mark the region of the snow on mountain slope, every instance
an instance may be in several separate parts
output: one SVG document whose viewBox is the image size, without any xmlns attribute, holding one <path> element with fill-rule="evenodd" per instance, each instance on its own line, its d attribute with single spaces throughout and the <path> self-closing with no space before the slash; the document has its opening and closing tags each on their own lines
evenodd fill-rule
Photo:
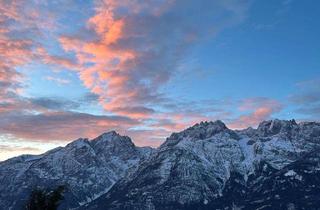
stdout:
<svg viewBox="0 0 320 210">
<path fill-rule="evenodd" d="M 65 147 L 56 148 L 41 155 L 23 155 L 0 163 L 0 209 L 17 209 L 25 204 L 31 190 L 37 187 L 49 188 L 64 184 L 67 188 L 65 199 L 59 209 L 222 209 L 319 209 L 320 203 L 320 123 L 308 122 L 298 124 L 294 121 L 271 120 L 262 122 L 257 129 L 250 128 L 243 130 L 230 130 L 222 121 L 210 122 L 204 122 L 195 125 L 179 133 L 174 133 L 157 149 L 135 147 L 129 137 L 121 136 L 115 132 L 105 133 L 93 140 L 79 139 L 69 144 Z"/>
<path fill-rule="evenodd" d="M 103 134 L 93 140 L 83 139 L 79 139 L 69 144 L 65 147 L 56 148 L 41 155 L 25 155 L 10 159 L 0 163 L 0 209 L 20 209 L 26 202 L 31 190 L 37 187 L 52 187 L 60 185 L 65 185 L 67 189 L 65 196 L 65 201 L 61 204 L 61 209 L 73 208 L 86 203 L 94 199 L 107 192 L 117 180 L 123 176 L 129 168 L 136 166 L 142 160 L 148 158 L 153 151 L 151 148 L 140 148 L 135 146 L 129 137 L 121 136 L 114 131 Z"/>
<path fill-rule="evenodd" d="M 294 195 L 300 197 L 307 191 L 312 191 L 311 195 L 319 197 L 317 189 L 312 187 L 314 183 L 310 185 L 310 180 L 320 181 L 317 177 L 319 173 L 316 169 L 319 165 L 319 159 L 315 151 L 320 151 L 320 123 L 302 123 L 298 124 L 293 120 L 289 121 L 273 120 L 261 123 L 257 129 L 250 129 L 235 131 L 228 129 L 221 121 L 200 123 L 179 133 L 173 133 L 159 149 L 146 161 L 142 162 L 136 170 L 132 171 L 119 181 L 105 194 L 81 209 L 218 209 L 231 209 L 236 206 L 246 209 L 270 209 L 272 205 L 283 210 L 287 206 L 297 205 L 301 207 L 301 203 L 288 202 L 288 198 L 281 200 L 285 195 L 289 195 L 296 186 L 303 186 L 303 181 L 306 188 L 297 190 L 302 194 Z M 297 170 L 306 168 L 300 178 L 293 183 L 286 175 L 290 168 Z M 320 200 L 313 197 L 306 201 L 312 209 L 319 204 Z M 280 196 L 277 201 L 271 202 L 273 198 L 266 198 L 262 196 L 270 191 L 281 194 L 275 194 L 269 196 Z M 307 155 L 312 155 L 310 165 L 302 161 Z M 288 183 L 288 189 L 279 183 Z M 273 183 L 271 187 L 265 187 L 269 183 Z M 272 180 L 276 176 L 280 180 Z"/>
</svg>

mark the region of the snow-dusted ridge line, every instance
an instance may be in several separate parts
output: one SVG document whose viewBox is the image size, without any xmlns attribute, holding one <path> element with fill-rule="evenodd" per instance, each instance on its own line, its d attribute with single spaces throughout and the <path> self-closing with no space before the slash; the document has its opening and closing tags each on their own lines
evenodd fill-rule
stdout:
<svg viewBox="0 0 320 210">
<path fill-rule="evenodd" d="M 241 209 L 252 209 L 263 208 L 268 201 L 262 192 L 266 189 L 276 192 L 286 188 L 279 184 L 289 182 L 293 176 L 285 176 L 288 170 L 298 171 L 300 167 L 308 167 L 294 177 L 298 185 L 306 186 L 298 189 L 290 190 L 279 197 L 286 196 L 295 191 L 303 190 L 316 193 L 312 189 L 313 184 L 303 183 L 310 178 L 300 173 L 316 174 L 313 177 L 318 177 L 316 168 L 320 165 L 319 157 L 313 157 L 309 160 L 316 166 L 309 167 L 309 163 L 303 162 L 308 155 L 316 155 L 315 151 L 320 150 L 320 123 L 313 122 L 305 123 L 297 123 L 293 120 L 280 120 L 276 119 L 260 123 L 257 129 L 250 128 L 241 130 L 231 130 L 221 121 L 199 123 L 181 132 L 172 134 L 154 153 L 151 158 L 139 165 L 133 172 L 128 174 L 114 185 L 109 192 L 80 209 L 121 209 L 128 207 L 134 209 L 160 209 L 164 206 L 168 209 L 230 209 L 235 202 L 243 205 Z M 278 177 L 281 182 L 270 186 L 280 186 L 273 189 L 268 189 L 268 182 L 274 182 L 273 177 Z M 292 205 L 286 200 L 279 202 L 273 201 L 267 205 Z M 310 205 L 316 205 L 315 201 L 308 199 L 306 203 L 310 201 Z M 284 209 L 283 207 L 275 206 L 276 209 Z M 233 196 L 241 198 L 232 200 Z M 285 185 L 290 186 L 290 182 Z M 245 202 L 245 198 L 250 199 Z M 264 186 L 261 190 L 260 186 Z"/>
<path fill-rule="evenodd" d="M 6 160 L 0 163 L 0 209 L 18 208 L 25 204 L 26 200 L 31 190 L 39 187 L 48 188 L 60 185 L 65 185 L 67 189 L 65 202 L 62 204 L 62 208 L 75 208 L 82 204 L 88 203 L 108 191 L 116 181 L 126 173 L 128 169 L 134 167 L 141 161 L 147 158 L 151 154 L 153 149 L 144 147 L 145 148 L 136 147 L 129 137 L 120 135 L 114 131 L 103 134 L 94 139 L 90 140 L 84 138 L 80 138 L 68 144 L 64 147 L 55 148 L 41 155 L 24 155 Z"/>
<path fill-rule="evenodd" d="M 0 163 L 0 205 L 0 209 L 16 208 L 24 204 L 26 198 L 32 189 L 38 186 L 43 187 L 53 187 L 61 184 L 66 185 L 68 189 L 65 196 L 65 201 L 61 204 L 61 209 L 76 208 L 81 205 L 86 209 L 104 208 L 107 202 L 111 209 L 118 209 L 111 205 L 113 202 L 124 203 L 134 201 L 144 209 L 144 205 L 156 207 L 158 202 L 167 203 L 178 201 L 182 205 L 186 205 L 191 202 L 197 202 L 203 205 L 211 205 L 214 199 L 217 199 L 224 195 L 234 177 L 239 175 L 239 182 L 248 185 L 253 182 L 253 177 L 263 176 L 259 180 L 267 179 L 266 171 L 286 171 L 288 167 L 318 148 L 320 144 L 320 123 L 316 122 L 297 123 L 293 120 L 279 120 L 263 121 L 256 129 L 231 130 L 221 121 L 199 123 L 178 133 L 174 133 L 157 149 L 145 147 L 136 147 L 129 137 L 120 135 L 114 131 L 107 132 L 91 140 L 80 138 L 63 147 L 57 148 L 37 156 L 27 155 L 19 156 Z M 297 169 L 291 169 L 297 173 L 298 181 L 303 182 L 305 179 Z M 122 196 L 126 196 L 127 200 L 122 200 Z M 282 176 L 289 178 L 294 176 Z"/>
</svg>

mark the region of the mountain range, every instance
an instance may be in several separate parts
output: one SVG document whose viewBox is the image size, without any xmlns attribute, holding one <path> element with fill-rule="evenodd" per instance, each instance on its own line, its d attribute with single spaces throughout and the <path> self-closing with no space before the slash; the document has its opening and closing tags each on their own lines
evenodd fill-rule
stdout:
<svg viewBox="0 0 320 210">
<path fill-rule="evenodd" d="M 297 123 L 293 120 L 275 120 L 261 122 L 257 128 L 249 128 L 242 130 L 231 130 L 221 121 L 199 123 L 179 133 L 173 133 L 159 148 L 141 147 L 135 146 L 129 137 L 122 136 L 113 131 L 104 134 L 92 140 L 84 139 L 79 139 L 65 146 L 54 149 L 40 155 L 24 155 L 0 162 L 0 209 L 21 209 L 26 203 L 33 189 L 38 188 L 51 188 L 61 185 L 67 186 L 59 209 L 160 209 L 261 209 L 320 209 L 320 122 L 305 122 Z"/>
</svg>

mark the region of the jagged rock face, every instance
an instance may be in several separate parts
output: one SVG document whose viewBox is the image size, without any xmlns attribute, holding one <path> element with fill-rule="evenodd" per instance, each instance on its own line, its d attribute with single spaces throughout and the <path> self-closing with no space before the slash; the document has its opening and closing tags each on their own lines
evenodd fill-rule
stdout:
<svg viewBox="0 0 320 210">
<path fill-rule="evenodd" d="M 274 120 L 262 122 L 257 129 L 248 129 L 240 131 L 233 131 L 227 128 L 221 121 L 198 124 L 180 133 L 174 133 L 167 140 L 148 160 L 140 164 L 136 170 L 132 171 L 114 185 L 109 192 L 94 201 L 83 207 L 83 209 L 237 209 L 320 209 L 319 178 L 319 158 L 320 146 L 319 123 L 302 123 L 298 124 L 294 121 L 286 121 Z"/>
<path fill-rule="evenodd" d="M 139 148 L 134 145 L 129 137 L 121 136 L 114 132 L 108 132 L 92 140 L 84 139 L 79 139 L 69 144 L 65 147 L 57 148 L 41 155 L 35 156 L 30 155 L 17 157 L 0 163 L 0 209 L 20 209 L 26 202 L 32 189 L 39 187 L 54 187 L 60 185 L 66 185 L 65 199 L 59 208 L 66 209 L 77 207 L 86 203 L 98 197 L 108 191 L 116 181 L 126 173 L 128 169 L 134 167 L 141 161 L 149 157 L 153 149 L 149 148 Z"/>
<path fill-rule="evenodd" d="M 62 148 L 57 148 L 39 156 L 26 155 L 11 159 L 0 163 L 0 209 L 19 209 L 25 204 L 32 189 L 36 187 L 42 187 L 49 188 L 64 184 L 67 188 L 65 199 L 59 209 L 77 208 L 82 209 L 320 209 L 320 124 L 312 122 L 298 124 L 294 121 L 273 120 L 262 122 L 257 129 L 250 128 L 238 131 L 229 130 L 221 121 L 200 123 L 179 133 L 174 133 L 157 149 L 135 147 L 129 137 L 121 136 L 114 132 L 106 133 L 92 140 L 79 139 Z"/>
<path fill-rule="evenodd" d="M 220 197 L 200 209 L 231 209 L 236 206 L 239 209 L 290 209 L 320 209 L 320 185 L 320 150 L 316 148 L 316 150 L 304 156 L 302 156 L 296 161 L 289 164 L 280 170 L 276 170 L 266 163 L 261 161 L 257 167 L 255 173 L 250 175 L 246 182 L 241 175 L 234 172 L 226 184 L 221 197 Z"/>
</svg>

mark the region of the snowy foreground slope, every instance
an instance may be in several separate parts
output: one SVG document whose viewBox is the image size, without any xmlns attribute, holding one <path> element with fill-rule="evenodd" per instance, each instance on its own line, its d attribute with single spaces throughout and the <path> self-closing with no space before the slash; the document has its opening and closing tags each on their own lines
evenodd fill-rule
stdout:
<svg viewBox="0 0 320 210">
<path fill-rule="evenodd" d="M 39 186 L 56 186 L 62 184 L 67 185 L 68 189 L 60 209 L 76 208 L 81 209 L 259 209 L 320 209 L 320 123 L 311 122 L 298 124 L 294 121 L 271 120 L 262 122 L 257 129 L 250 128 L 239 131 L 229 129 L 220 121 L 199 123 L 179 133 L 174 133 L 157 149 L 135 147 L 129 138 L 120 136 L 114 132 L 104 134 L 93 140 L 79 139 L 62 148 L 58 148 L 38 156 L 22 156 L 0 163 L 0 209 L 18 209 L 25 201 L 32 188 Z"/>
<path fill-rule="evenodd" d="M 88 139 L 79 139 L 69 144 L 65 147 L 57 148 L 40 155 L 27 155 L 16 157 L 0 163 L 0 209 L 14 209 L 22 209 L 26 202 L 32 189 L 39 187 L 48 188 L 63 185 L 67 187 L 65 198 L 60 208 L 63 209 L 70 209 L 86 203 L 98 197 L 109 190 L 116 181 L 123 176 L 128 169 L 135 166 L 141 161 L 149 156 L 153 149 L 149 148 L 140 148 L 135 146 L 129 137 L 121 136 L 113 131 L 108 133 L 103 134 L 95 139 L 89 141 Z"/>
</svg>

